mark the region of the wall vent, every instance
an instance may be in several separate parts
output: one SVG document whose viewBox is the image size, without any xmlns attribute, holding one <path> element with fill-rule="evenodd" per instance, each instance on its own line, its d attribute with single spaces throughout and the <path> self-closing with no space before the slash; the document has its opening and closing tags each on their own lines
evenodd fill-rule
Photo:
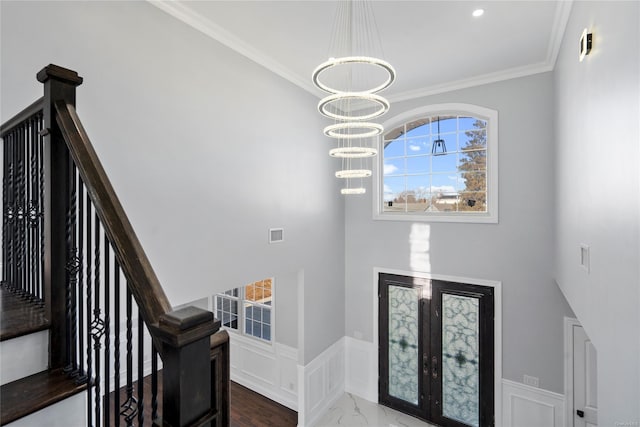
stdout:
<svg viewBox="0 0 640 427">
<path fill-rule="evenodd" d="M 269 243 L 278 243 L 283 242 L 284 238 L 284 229 L 282 228 L 273 228 L 269 229 Z"/>
</svg>

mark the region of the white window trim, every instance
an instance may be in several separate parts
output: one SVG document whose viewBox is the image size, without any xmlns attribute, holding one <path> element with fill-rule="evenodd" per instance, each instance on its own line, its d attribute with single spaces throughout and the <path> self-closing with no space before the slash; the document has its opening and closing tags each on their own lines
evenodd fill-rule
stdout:
<svg viewBox="0 0 640 427">
<path fill-rule="evenodd" d="M 255 303 L 248 301 L 250 304 L 270 308 L 271 312 L 271 339 L 267 340 L 245 333 L 245 317 L 244 305 L 247 301 L 245 298 L 245 286 L 255 283 L 255 281 L 239 287 L 238 297 L 233 297 L 224 294 L 225 291 L 211 295 L 211 311 L 216 315 L 217 309 L 217 297 L 230 298 L 237 298 L 238 304 L 238 329 L 225 326 L 221 324 L 221 328 L 231 334 L 242 337 L 248 340 L 252 340 L 265 346 L 273 347 L 276 341 L 275 320 L 276 312 L 275 308 L 276 294 L 275 278 L 269 278 L 272 284 L 271 291 L 271 306 L 260 303 Z"/>
<path fill-rule="evenodd" d="M 373 174 L 374 189 L 373 193 L 373 220 L 380 220 L 423 222 L 489 223 L 498 223 L 498 111 L 472 104 L 458 103 L 445 103 L 443 104 L 434 104 L 413 109 L 394 117 L 383 123 L 384 129 L 392 129 L 414 119 L 437 114 L 441 115 L 467 113 L 471 116 L 487 120 L 487 212 L 470 214 L 457 212 L 412 214 L 384 212 L 382 208 L 382 193 L 384 176 L 381 172 L 383 168 L 384 139 L 379 137 L 378 158 L 374 163 Z"/>
</svg>

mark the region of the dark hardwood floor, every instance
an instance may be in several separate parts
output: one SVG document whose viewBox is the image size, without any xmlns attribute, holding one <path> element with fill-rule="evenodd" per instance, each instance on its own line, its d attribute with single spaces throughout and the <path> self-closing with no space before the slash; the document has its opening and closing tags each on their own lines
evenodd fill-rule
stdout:
<svg viewBox="0 0 640 427">
<path fill-rule="evenodd" d="M 295 427 L 297 424 L 297 412 L 275 402 L 236 383 L 231 382 L 231 402 L 230 406 L 231 418 L 230 427 Z"/>
<path fill-rule="evenodd" d="M 290 409 L 234 382 L 230 384 L 230 427 L 297 427 L 297 412 Z M 151 388 L 150 375 L 144 379 L 144 414 L 145 426 L 151 419 Z M 160 397 L 162 392 L 162 370 L 159 374 L 158 390 Z M 120 391 L 120 403 L 127 400 L 124 386 Z M 110 393 L 110 407 L 113 408 L 114 402 L 114 393 Z M 162 398 L 159 397 L 158 407 L 160 414 L 162 411 Z M 111 414 L 109 425 L 115 427 L 115 422 Z M 134 394 L 137 394 L 137 383 L 134 383 Z M 122 417 L 120 425 L 126 425 Z"/>
</svg>

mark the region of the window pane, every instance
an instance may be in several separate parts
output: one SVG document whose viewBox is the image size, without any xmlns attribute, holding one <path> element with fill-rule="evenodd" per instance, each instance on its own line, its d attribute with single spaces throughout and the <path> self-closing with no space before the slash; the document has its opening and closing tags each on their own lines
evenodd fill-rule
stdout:
<svg viewBox="0 0 640 427">
<path fill-rule="evenodd" d="M 401 157 L 405 155 L 405 142 L 403 138 L 402 139 L 398 139 L 390 141 L 385 141 L 384 154 L 385 158 L 397 157 Z"/>
<path fill-rule="evenodd" d="M 418 389 L 419 383 L 419 332 L 418 311 L 419 292 L 417 288 L 408 288 L 390 285 L 388 289 L 389 295 L 389 305 L 388 309 L 389 323 L 388 327 L 389 333 L 388 353 L 389 375 L 389 395 L 417 406 L 419 397 Z"/>
<path fill-rule="evenodd" d="M 401 174 L 405 173 L 405 158 L 397 158 L 395 159 L 389 159 L 384 161 L 383 170 L 384 176 L 392 176 Z"/>
<path fill-rule="evenodd" d="M 458 169 L 458 154 L 454 152 L 449 154 L 432 156 L 431 160 L 432 162 L 432 173 L 436 173 L 447 172 L 455 173 Z"/>
<path fill-rule="evenodd" d="M 264 340 L 271 341 L 271 326 L 269 325 L 263 325 L 262 333 L 262 337 Z"/>
<path fill-rule="evenodd" d="M 406 143 L 407 155 L 410 156 L 416 155 L 427 154 L 431 153 L 431 146 L 429 137 L 419 137 L 415 138 L 407 139 Z"/>
<path fill-rule="evenodd" d="M 433 135 L 429 147 L 429 152 L 437 155 L 441 155 L 444 153 L 454 153 L 458 150 L 457 143 L 457 133 L 449 133 L 447 134 L 441 134 L 438 138 L 438 135 Z"/>
<path fill-rule="evenodd" d="M 406 157 L 406 173 L 410 174 L 423 173 L 421 174 L 428 173 L 430 169 L 430 156 L 417 156 L 413 157 Z"/>
<path fill-rule="evenodd" d="M 479 149 L 486 149 L 486 129 L 482 129 L 480 130 L 470 130 L 459 134 L 460 144 L 460 151 Z"/>
<path fill-rule="evenodd" d="M 444 416 L 477 427 L 479 423 L 479 328 L 478 324 L 479 310 L 479 300 L 475 298 L 446 294 L 442 294 L 442 388 L 443 404 L 442 408 Z"/>
<path fill-rule="evenodd" d="M 462 116 L 459 118 L 458 129 L 462 131 L 473 129 L 482 129 L 486 128 L 486 120 L 480 120 L 476 118 L 472 117 L 464 117 Z"/>
<path fill-rule="evenodd" d="M 272 283 L 271 279 L 264 279 L 266 280 L 259 281 L 246 286 L 245 287 L 245 299 L 248 301 L 264 304 L 271 300 L 271 289 Z"/>
<path fill-rule="evenodd" d="M 487 203 L 486 205 L 487 197 L 486 192 L 464 192 L 460 193 L 459 211 L 478 212 L 486 212 L 487 208 Z"/>
<path fill-rule="evenodd" d="M 448 133 L 457 131 L 457 116 L 440 116 L 440 133 Z M 438 116 L 432 118 L 431 133 L 437 136 L 438 132 Z"/>
<path fill-rule="evenodd" d="M 407 137 L 421 136 L 429 135 L 430 131 L 430 118 L 420 118 L 422 119 L 415 120 L 411 122 L 406 124 Z"/>
<path fill-rule="evenodd" d="M 403 175 L 398 177 L 384 177 L 383 204 L 383 211 L 388 212 L 403 212 L 405 209 L 405 205 L 404 201 L 400 200 L 400 194 L 405 191 L 405 183 L 406 179 Z"/>
<path fill-rule="evenodd" d="M 407 190 L 401 195 L 401 199 L 406 202 L 406 208 L 407 212 L 421 212 L 426 210 L 428 206 L 428 202 L 430 195 L 430 177 L 427 175 L 419 175 L 415 176 L 407 176 Z"/>
</svg>

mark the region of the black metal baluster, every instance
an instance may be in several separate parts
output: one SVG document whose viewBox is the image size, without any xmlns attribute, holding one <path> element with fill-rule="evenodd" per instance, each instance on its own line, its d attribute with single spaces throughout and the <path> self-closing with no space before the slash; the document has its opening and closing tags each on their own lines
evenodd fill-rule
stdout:
<svg viewBox="0 0 640 427">
<path fill-rule="evenodd" d="M 44 305 L 44 265 L 45 255 L 44 222 L 44 190 L 45 186 L 44 175 L 44 127 L 43 114 L 41 111 L 38 116 L 39 122 L 38 142 L 39 162 L 38 166 L 39 168 L 39 204 L 40 208 L 39 237 L 40 249 L 39 268 L 40 274 L 39 274 L 42 299 L 42 305 Z"/>
<path fill-rule="evenodd" d="M 21 126 L 19 129 L 19 145 L 17 151 L 18 166 L 17 170 L 18 176 L 18 184 L 16 218 L 18 229 L 18 249 L 16 282 L 20 295 L 24 297 L 26 293 L 24 280 L 25 258 L 24 252 L 25 248 L 24 217 L 25 180 L 24 173 L 25 173 L 24 166 L 25 129 Z"/>
<path fill-rule="evenodd" d="M 133 367 L 132 344 L 133 335 L 132 334 L 132 295 L 129 287 L 127 283 L 126 302 L 126 326 L 127 352 L 126 357 L 127 369 L 126 400 L 123 404 L 121 413 L 124 417 L 128 427 L 133 427 L 133 421 L 136 417 L 137 401 L 133 394 Z"/>
<path fill-rule="evenodd" d="M 114 334 L 114 388 L 115 392 L 114 415 L 115 427 L 120 427 L 120 268 L 117 259 L 114 259 L 114 325 L 115 329 Z"/>
<path fill-rule="evenodd" d="M 138 425 L 143 427 L 144 421 L 144 335 L 145 327 L 143 317 L 138 309 L 138 409 L 137 407 L 138 415 Z"/>
<path fill-rule="evenodd" d="M 158 353 L 152 339 L 151 345 L 152 349 L 151 358 L 152 365 L 151 380 L 151 405 L 152 409 L 151 420 L 152 422 L 158 418 L 158 357 Z"/>
<path fill-rule="evenodd" d="M 15 278 L 15 270 L 17 265 L 15 256 L 16 238 L 15 216 L 16 194 L 17 192 L 15 176 L 16 160 L 15 156 L 16 136 L 15 130 L 8 137 L 9 152 L 7 157 L 10 159 L 9 174 L 9 186 L 7 211 L 8 225 L 8 262 L 6 268 L 9 274 L 7 282 L 9 289 L 15 290 L 16 283 Z"/>
<path fill-rule="evenodd" d="M 101 391 L 100 383 L 101 379 L 101 369 L 100 352 L 101 346 L 100 342 L 105 330 L 104 322 L 100 317 L 101 313 L 100 306 L 100 262 L 101 258 L 100 247 L 100 224 L 98 216 L 96 211 L 94 219 L 94 235 L 95 239 L 94 248 L 94 288 L 94 302 L 93 319 L 91 327 L 91 334 L 94 341 L 95 373 L 95 396 L 94 401 L 95 421 L 99 426 L 101 418 L 101 403 L 100 405 Z"/>
<path fill-rule="evenodd" d="M 29 176 L 30 174 L 28 197 L 29 202 L 27 214 L 28 220 L 29 246 L 28 269 L 30 278 L 31 298 L 33 302 L 39 302 L 39 293 L 36 276 L 37 272 L 35 267 L 37 262 L 36 253 L 37 243 L 35 233 L 37 229 L 38 212 L 35 197 L 37 190 L 37 171 L 36 167 L 37 163 L 36 155 L 37 133 L 37 123 L 36 118 L 32 116 L 30 119 L 29 158 Z"/>
<path fill-rule="evenodd" d="M 30 175 L 29 208 L 28 212 L 29 224 L 30 247 L 29 264 L 29 270 L 32 292 L 32 298 L 35 303 L 40 301 L 40 295 L 37 277 L 37 251 L 38 247 L 37 243 L 38 209 L 36 198 L 38 191 L 37 184 L 38 180 L 37 173 L 37 146 L 38 124 L 36 116 L 32 116 L 30 120 L 30 139 L 29 143 L 30 157 Z"/>
<path fill-rule="evenodd" d="M 67 261 L 67 276 L 65 292 L 66 300 L 66 334 L 67 350 L 65 372 L 70 373 L 76 369 L 76 349 L 75 349 L 77 329 L 75 323 L 75 311 L 76 307 L 74 295 L 77 284 L 77 279 L 78 269 L 80 268 L 79 261 L 76 251 L 76 212 L 77 208 L 76 203 L 76 168 L 69 154 L 69 165 L 68 169 L 69 177 L 67 188 L 68 192 L 66 227 Z"/>
<path fill-rule="evenodd" d="M 104 282 L 104 305 L 105 317 L 104 321 L 105 331 L 105 347 L 104 352 L 105 368 L 105 372 L 104 376 L 105 380 L 105 387 L 104 392 L 105 396 L 104 411 L 104 424 L 106 427 L 110 427 L 110 245 L 105 233 L 103 236 L 104 246 L 104 261 L 105 259 L 104 270 L 105 275 Z"/>
<path fill-rule="evenodd" d="M 92 214 L 92 204 L 89 197 L 87 197 L 86 216 L 86 293 L 86 337 L 87 343 L 86 352 L 87 366 L 86 375 L 89 386 L 87 389 L 87 397 L 88 425 L 93 426 L 92 401 L 92 390 L 91 385 L 93 373 L 92 368 L 93 361 L 91 348 L 92 332 L 92 283 L 91 279 L 92 273 Z"/>
<path fill-rule="evenodd" d="M 30 212 L 31 190 L 31 130 L 32 120 L 30 119 L 25 121 L 24 125 L 25 133 L 24 149 L 25 159 L 25 210 L 24 214 L 25 228 L 25 262 L 24 271 L 25 291 L 27 300 L 33 302 L 34 300 L 34 292 L 32 280 L 31 259 L 31 241 Z"/>
<path fill-rule="evenodd" d="M 9 239 L 8 224 L 8 202 L 9 194 L 8 196 L 9 188 L 9 142 L 6 137 L 3 146 L 3 180 L 2 184 L 3 192 L 3 203 L 2 207 L 3 223 L 2 257 L 3 261 L 2 278 L 2 286 L 7 287 L 8 252 L 8 243 Z"/>
<path fill-rule="evenodd" d="M 77 382 L 80 383 L 87 381 L 87 376 L 84 367 L 84 330 L 85 326 L 84 321 L 84 305 L 83 294 L 84 270 L 83 268 L 85 260 L 85 218 L 85 191 L 82 179 L 78 177 L 79 186 L 78 197 L 78 262 L 79 266 L 78 271 L 77 298 L 76 298 L 78 310 L 77 311 L 77 317 L 78 321 L 73 323 L 78 326 L 76 333 L 78 336 L 78 353 L 79 365 L 77 373 Z"/>
</svg>

